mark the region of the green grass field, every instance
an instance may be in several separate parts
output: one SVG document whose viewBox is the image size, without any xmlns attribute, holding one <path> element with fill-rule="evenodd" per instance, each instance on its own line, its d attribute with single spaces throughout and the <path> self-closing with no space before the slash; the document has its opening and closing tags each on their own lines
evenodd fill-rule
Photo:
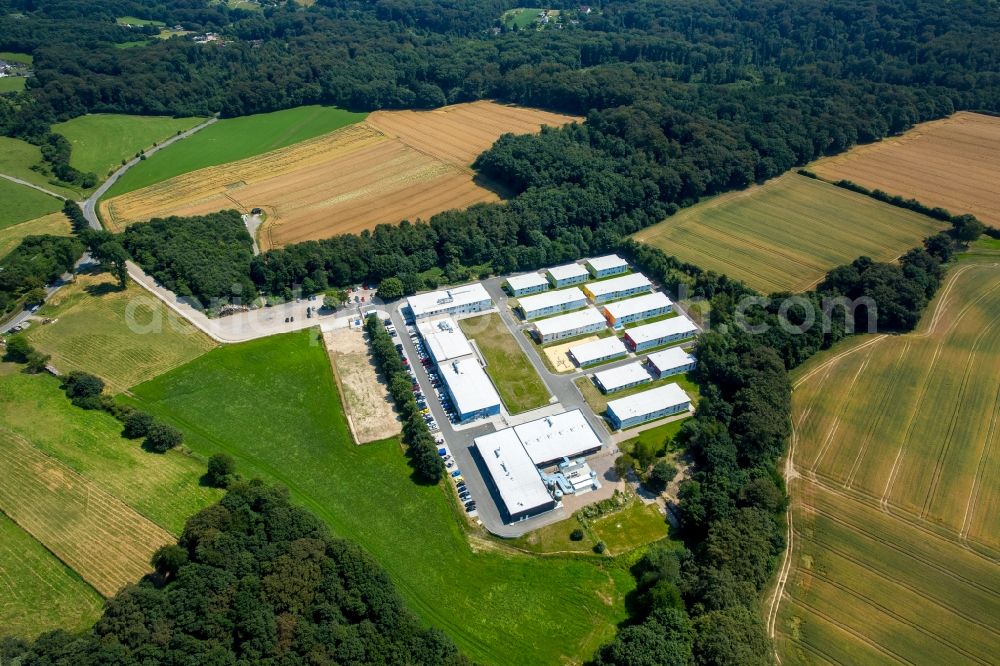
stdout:
<svg viewBox="0 0 1000 666">
<path fill-rule="evenodd" d="M 672 439 L 679 431 L 685 420 L 681 420 L 673 421 L 651 428 L 641 431 L 637 436 L 624 441 L 619 444 L 619 449 L 624 452 L 629 453 L 638 445 L 646 445 L 654 449 L 662 444 L 668 437 Z"/>
<path fill-rule="evenodd" d="M 73 146 L 70 161 L 71 166 L 85 173 L 94 172 L 102 182 L 110 171 L 119 167 L 122 159 L 130 159 L 138 152 L 152 147 L 153 143 L 168 139 L 179 131 L 190 129 L 205 119 L 195 117 L 185 118 L 173 118 L 166 116 L 138 116 L 114 114 L 90 114 L 53 125 L 53 131 L 66 137 Z"/>
<path fill-rule="evenodd" d="M 90 627 L 100 614 L 103 600 L 97 592 L 4 514 L 0 513 L 0 618 L 0 637 L 15 636 L 24 639 L 32 639 L 41 633 L 52 630 L 78 631 Z"/>
<path fill-rule="evenodd" d="M 178 535 L 187 518 L 219 497 L 219 491 L 198 485 L 200 477 L 205 471 L 204 462 L 175 450 L 163 456 L 142 451 L 138 441 L 124 439 L 120 436 L 121 424 L 105 412 L 82 410 L 72 405 L 59 388 L 58 380 L 47 375 L 32 376 L 15 373 L 0 378 L 0 427 L 27 440 L 31 445 L 69 467 L 168 531 Z"/>
<path fill-rule="evenodd" d="M 502 21 L 508 28 L 514 26 L 520 29 L 524 29 L 538 24 L 538 16 L 542 9 L 540 8 L 516 8 L 505 11 L 502 17 Z"/>
<path fill-rule="evenodd" d="M 367 114 L 349 112 L 334 107 L 307 106 L 276 112 L 221 120 L 190 137 L 171 145 L 130 170 L 110 189 L 104 198 L 109 198 L 159 182 L 184 173 L 249 157 L 287 146 L 363 120 Z"/>
<path fill-rule="evenodd" d="M 54 213 L 0 229 L 0 258 L 4 257 L 11 251 L 28 235 L 38 235 L 45 234 L 59 236 L 69 236 L 72 232 L 69 219 L 60 211 Z"/>
<path fill-rule="evenodd" d="M 0 201 L 4 203 L 0 208 L 0 231 L 11 226 L 61 210 L 62 206 L 62 201 L 31 188 L 0 177 Z"/>
<path fill-rule="evenodd" d="M 493 381 L 508 412 L 514 414 L 543 406 L 549 403 L 550 395 L 543 382 L 513 336 L 495 313 L 461 320 L 459 324 L 465 334 L 474 341 L 487 362 L 486 371 Z"/>
<path fill-rule="evenodd" d="M 116 281 L 107 273 L 78 275 L 74 284 L 65 287 L 54 295 L 37 314 L 57 320 L 52 324 L 32 326 L 27 332 L 28 338 L 39 350 L 52 355 L 52 363 L 63 372 L 82 370 L 101 376 L 113 392 L 118 392 L 192 360 L 215 346 L 213 341 L 170 310 L 160 301 L 131 281 L 125 291 L 118 291 Z"/>
<path fill-rule="evenodd" d="M 314 331 L 304 331 L 216 349 L 186 365 L 132 389 L 128 401 L 154 412 L 185 431 L 187 444 L 202 456 L 223 450 L 236 458 L 243 475 L 257 475 L 288 487 L 294 499 L 321 517 L 337 535 L 357 541 L 386 569 L 411 608 L 429 624 L 445 630 L 473 660 L 486 664 L 545 664 L 582 662 L 615 633 L 615 624 L 624 618 L 623 595 L 634 585 L 629 572 L 593 559 L 528 556 L 490 548 L 474 552 L 464 534 L 462 514 L 444 488 L 415 485 L 396 439 L 357 447 L 351 440 L 325 350 Z"/>
<path fill-rule="evenodd" d="M 639 501 L 635 501 L 622 510 L 593 520 L 590 527 L 595 537 L 606 544 L 609 553 L 616 556 L 625 553 L 668 536 L 668 525 L 666 519 L 655 505 L 647 505 Z"/>
<path fill-rule="evenodd" d="M 26 78 L 21 76 L 8 76 L 0 78 L 0 93 L 17 92 L 24 91 L 26 83 Z"/>
<path fill-rule="evenodd" d="M 156 20 L 144 19 L 132 16 L 124 16 L 116 18 L 116 22 L 120 25 L 147 26 L 165 26 L 164 22 Z"/>
<path fill-rule="evenodd" d="M 4 60 L 10 62 L 25 64 L 33 64 L 33 56 L 29 54 L 12 52 L 0 51 L 0 60 Z"/>
<path fill-rule="evenodd" d="M 816 658 L 835 662 L 992 663 L 1000 631 L 1000 449 L 997 445 L 1000 398 L 1000 271 L 987 247 L 952 266 L 944 283 L 913 334 L 893 336 L 872 335 L 846 341 L 811 359 L 793 373 L 793 460 L 798 473 L 790 485 L 793 524 L 791 566 L 783 602 L 773 622 L 783 663 L 810 663 Z"/>
<path fill-rule="evenodd" d="M 0 173 L 18 178 L 47 189 L 67 198 L 77 198 L 77 193 L 68 188 L 50 184 L 48 177 L 35 171 L 31 167 L 42 162 L 41 152 L 38 147 L 21 140 L 8 137 L 0 137 Z"/>
<path fill-rule="evenodd" d="M 862 254 L 886 262 L 921 244 L 922 239 L 947 227 L 944 223 L 817 180 L 790 173 L 758 186 L 718 196 L 681 211 L 660 223 L 636 233 L 634 239 L 652 245 L 685 261 L 735 278 L 764 293 L 787 290 L 802 291 L 816 284 L 833 266 L 848 263 Z"/>
</svg>

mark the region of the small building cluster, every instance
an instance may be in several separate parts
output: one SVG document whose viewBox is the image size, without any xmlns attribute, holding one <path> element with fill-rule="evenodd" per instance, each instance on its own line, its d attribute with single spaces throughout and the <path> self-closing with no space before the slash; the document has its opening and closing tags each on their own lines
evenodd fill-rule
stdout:
<svg viewBox="0 0 1000 666">
<path fill-rule="evenodd" d="M 696 367 L 696 357 L 679 347 L 672 347 L 667 349 L 649 354 L 647 358 L 647 362 L 651 370 L 656 374 L 657 378 L 662 378 L 691 371 Z"/>
<path fill-rule="evenodd" d="M 550 283 L 553 287 L 560 288 L 585 283 L 590 279 L 590 273 L 584 266 L 575 263 L 550 268 L 546 271 L 546 275 Z"/>
<path fill-rule="evenodd" d="M 669 314 L 673 308 L 673 303 L 663 292 L 656 292 L 615 302 L 604 306 L 603 311 L 609 326 L 619 327 L 642 320 Z"/>
<path fill-rule="evenodd" d="M 611 393 L 643 384 L 649 382 L 652 378 L 639 360 L 625 365 L 594 373 L 595 384 L 605 393 Z"/>
</svg>

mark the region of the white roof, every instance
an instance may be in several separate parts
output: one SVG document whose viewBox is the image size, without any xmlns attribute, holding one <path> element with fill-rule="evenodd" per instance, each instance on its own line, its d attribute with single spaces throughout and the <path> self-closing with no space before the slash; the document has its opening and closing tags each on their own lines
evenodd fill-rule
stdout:
<svg viewBox="0 0 1000 666">
<path fill-rule="evenodd" d="M 647 355 L 649 362 L 659 371 L 688 365 L 696 361 L 695 357 L 682 349 L 681 347 L 673 347 Z"/>
<path fill-rule="evenodd" d="M 628 267 L 628 263 L 616 254 L 612 254 L 594 258 L 588 259 L 585 263 L 590 266 L 596 272 L 622 267 Z"/>
<path fill-rule="evenodd" d="M 441 377 L 447 384 L 460 414 L 467 414 L 488 408 L 500 404 L 500 399 L 494 386 L 477 360 L 471 356 L 450 361 L 440 366 Z"/>
<path fill-rule="evenodd" d="M 641 273 L 630 273 L 627 275 L 622 275 L 618 277 L 591 283 L 587 285 L 587 290 L 595 296 L 601 296 L 605 294 L 611 294 L 617 291 L 623 291 L 627 289 L 635 289 L 641 287 L 646 287 L 653 288 L 653 284 L 646 276 Z"/>
<path fill-rule="evenodd" d="M 690 319 L 683 315 L 678 316 L 639 326 L 627 330 L 626 332 L 630 339 L 637 344 L 659 339 L 667 336 L 679 334 L 694 334 L 699 330 Z"/>
<path fill-rule="evenodd" d="M 603 306 L 606 311 L 617 319 L 629 315 L 642 313 L 651 310 L 668 306 L 672 306 L 672 302 L 663 292 L 654 292 L 619 301 Z"/>
<path fill-rule="evenodd" d="M 606 324 L 604 316 L 595 309 L 589 308 L 579 311 L 544 319 L 533 324 L 540 335 L 550 335 L 599 323 Z"/>
<path fill-rule="evenodd" d="M 487 290 L 479 283 L 473 284 L 411 296 L 406 300 L 416 318 L 431 313 L 438 312 L 450 307 L 454 307 L 472 303 L 491 300 Z"/>
<path fill-rule="evenodd" d="M 545 308 L 563 305 L 577 301 L 582 301 L 585 303 L 587 299 L 583 292 L 577 287 L 570 288 L 536 294 L 518 298 L 519 305 L 525 312 L 529 312 Z"/>
<path fill-rule="evenodd" d="M 552 416 L 549 416 L 519 425 L 512 428 L 535 466 L 565 457 L 571 458 L 582 452 L 598 448 L 603 444 L 581 411 L 577 409 Z"/>
<path fill-rule="evenodd" d="M 600 371 L 595 373 L 595 377 L 606 390 L 610 391 L 639 382 L 651 379 L 650 375 L 644 368 L 640 361 L 628 364 L 611 369 Z"/>
<path fill-rule="evenodd" d="M 613 413 L 622 421 L 635 417 L 647 415 L 669 407 L 679 405 L 690 401 L 689 397 L 677 383 L 670 383 L 629 396 L 609 401 L 607 407 L 609 411 Z"/>
<path fill-rule="evenodd" d="M 511 289 L 516 291 L 522 289 L 540 286 L 549 286 L 548 280 L 541 273 L 530 273 L 522 275 L 508 277 L 507 282 Z"/>
<path fill-rule="evenodd" d="M 471 354 L 473 350 L 468 340 L 454 320 L 450 318 L 422 322 L 417 325 L 429 352 L 435 362 L 439 363 Z"/>
<path fill-rule="evenodd" d="M 511 427 L 475 438 L 475 444 L 489 472 L 509 514 L 517 514 L 549 504 L 553 501 L 544 484 L 538 471 Z"/>
<path fill-rule="evenodd" d="M 627 350 L 623 342 L 615 336 L 611 336 L 571 347 L 569 351 L 580 365 L 585 365 L 596 360 L 617 354 L 625 354 Z"/>
<path fill-rule="evenodd" d="M 574 263 L 553 267 L 548 269 L 548 273 L 557 281 L 582 276 L 589 276 L 588 270 L 581 264 Z"/>
</svg>

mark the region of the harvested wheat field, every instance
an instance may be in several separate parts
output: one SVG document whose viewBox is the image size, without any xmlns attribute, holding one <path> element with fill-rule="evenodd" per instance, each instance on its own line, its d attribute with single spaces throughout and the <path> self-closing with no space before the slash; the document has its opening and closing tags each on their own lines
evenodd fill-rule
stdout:
<svg viewBox="0 0 1000 666">
<path fill-rule="evenodd" d="M 0 431 L 0 510 L 24 529 L 104 596 L 111 596 L 126 584 L 133 583 L 150 571 L 150 559 L 156 548 L 175 541 L 169 533 L 64 464 L 43 453 L 21 437 L 8 431 Z"/>
<path fill-rule="evenodd" d="M 502 134 L 538 132 L 542 125 L 562 125 L 577 119 L 544 111 L 479 101 L 429 111 L 380 111 L 369 115 L 366 121 L 278 150 L 242 160 L 191 172 L 102 202 L 101 213 L 106 225 L 115 232 L 134 222 L 170 215 L 197 215 L 228 208 L 249 212 L 254 207 L 262 208 L 268 216 L 257 238 L 262 249 L 373 228 L 377 224 L 428 218 L 438 212 L 499 199 L 497 194 L 476 181 L 470 163 Z"/>
<path fill-rule="evenodd" d="M 816 357 L 794 371 L 792 463 L 786 470 L 793 504 L 788 515 L 790 551 L 778 577 L 778 592 L 769 599 L 768 625 L 783 663 L 994 663 L 1000 629 L 1000 376 L 1000 265 L 989 260 L 962 262 L 952 269 L 916 332 L 897 336 L 875 335 L 855 339 Z"/>
<path fill-rule="evenodd" d="M 871 189 L 880 189 L 891 194 L 915 199 L 926 205 L 942 207 L 954 214 L 971 213 L 990 226 L 1000 228 L 1000 118 L 960 111 L 946 119 L 921 124 L 903 135 L 876 143 L 857 147 L 841 155 L 822 159 L 808 167 L 819 175 L 830 180 L 848 179 Z"/>
<path fill-rule="evenodd" d="M 401 424 L 394 410 L 391 398 L 385 385 L 380 379 L 373 359 L 370 355 L 361 329 L 341 328 L 323 333 L 325 344 L 332 363 L 348 422 L 357 444 L 381 440 L 398 435 L 401 431 Z"/>
</svg>

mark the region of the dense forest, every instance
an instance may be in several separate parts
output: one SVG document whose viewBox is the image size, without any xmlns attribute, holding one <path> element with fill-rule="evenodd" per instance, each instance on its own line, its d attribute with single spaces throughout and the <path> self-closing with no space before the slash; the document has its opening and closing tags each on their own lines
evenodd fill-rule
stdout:
<svg viewBox="0 0 1000 666">
<path fill-rule="evenodd" d="M 0 314 L 5 314 L 19 304 L 32 305 L 40 303 L 44 300 L 44 288 L 65 273 L 70 272 L 84 250 L 84 244 L 75 238 L 46 235 L 26 236 L 9 254 L 0 259 Z"/>
<path fill-rule="evenodd" d="M 637 0 L 606 0 L 563 30 L 508 31 L 497 20 L 512 0 L 320 0 L 307 10 L 288 3 L 251 13 L 193 0 L 166 3 L 161 0 L 0 0 L 0 49 L 31 52 L 36 73 L 22 94 L 0 95 L 0 132 L 46 146 L 53 169 L 66 162 L 65 146 L 50 131 L 51 122 L 88 112 L 240 115 L 316 102 L 358 109 L 431 107 L 489 97 L 584 115 L 586 122 L 529 136 L 504 136 L 475 162 L 476 170 L 514 193 L 505 205 L 482 205 L 364 232 L 295 245 L 251 258 L 233 223 L 195 221 L 189 231 L 173 231 L 162 223 L 137 225 L 125 235 L 127 250 L 169 286 L 202 299 L 228 295 L 239 284 L 243 301 L 254 292 L 284 296 L 394 277 L 410 292 L 432 283 L 431 268 L 453 282 L 486 273 L 531 269 L 617 248 L 672 291 L 683 285 L 711 302 L 713 324 L 771 324 L 765 333 L 752 336 L 736 325 L 706 334 L 699 344 L 701 404 L 678 437 L 696 461 L 694 476 L 683 488 L 680 510 L 685 550 L 678 554 L 653 547 L 635 568 L 639 589 L 634 617 L 595 658 L 602 665 L 766 663 L 773 658 L 757 606 L 784 544 L 785 491 L 776 465 L 789 431 L 788 370 L 857 328 L 868 312 L 843 313 L 849 325 L 794 336 L 778 325 L 776 304 L 739 312 L 735 303 L 753 293 L 743 285 L 629 241 L 624 237 L 707 195 L 747 186 L 822 156 L 904 131 L 914 124 L 964 109 L 1000 113 L 1000 15 L 987 0 L 912 0 L 678 0 L 667 4 Z M 950 216 L 954 229 L 888 265 L 862 258 L 836 269 L 786 317 L 797 324 L 826 297 L 869 297 L 877 303 L 877 324 L 883 329 L 911 329 L 937 286 L 955 245 L 972 235 Z M 137 35 L 113 22 L 125 14 L 221 33 L 223 43 L 199 44 L 179 37 L 125 51 L 114 48 Z M 60 634 L 35 644 L 36 654 L 59 654 L 72 641 Z M 161 600 L 133 595 L 137 617 Z"/>
<path fill-rule="evenodd" d="M 413 614 L 406 609 L 385 572 L 354 543 L 332 538 L 324 525 L 310 513 L 290 504 L 287 491 L 256 482 L 234 482 L 222 500 L 190 518 L 177 545 L 164 546 L 152 557 L 156 574 L 125 588 L 107 602 L 103 615 L 91 631 L 76 635 L 61 631 L 47 633 L 31 645 L 10 638 L 0 643 L 0 664 L 70 664 L 77 666 L 104 664 L 345 664 L 450 666 L 469 663 L 441 632 L 423 628 Z"/>
</svg>

